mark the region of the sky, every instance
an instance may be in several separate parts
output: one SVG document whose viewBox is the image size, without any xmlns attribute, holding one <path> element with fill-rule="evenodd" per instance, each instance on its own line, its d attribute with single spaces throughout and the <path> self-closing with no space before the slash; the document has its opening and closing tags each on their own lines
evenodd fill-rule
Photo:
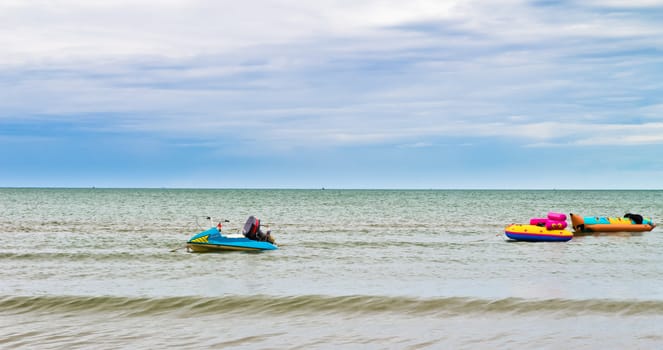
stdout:
<svg viewBox="0 0 663 350">
<path fill-rule="evenodd" d="M 0 0 L 0 187 L 302 188 L 531 189 L 663 189 L 663 0 L 506 0 L 498 1 L 382 0 L 254 0 L 232 1 L 198 0 Z"/>
</svg>

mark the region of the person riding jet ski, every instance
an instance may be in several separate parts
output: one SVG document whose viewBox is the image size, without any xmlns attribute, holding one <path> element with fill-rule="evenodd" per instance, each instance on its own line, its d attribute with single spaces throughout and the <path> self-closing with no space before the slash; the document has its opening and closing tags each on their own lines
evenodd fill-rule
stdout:
<svg viewBox="0 0 663 350">
<path fill-rule="evenodd" d="M 261 241 L 266 241 L 270 243 L 274 244 L 274 240 L 271 234 L 271 230 L 268 230 L 266 233 L 261 230 L 260 225 L 260 220 L 252 215 L 247 220 L 242 230 L 242 234 L 247 238 L 252 240 Z"/>
</svg>

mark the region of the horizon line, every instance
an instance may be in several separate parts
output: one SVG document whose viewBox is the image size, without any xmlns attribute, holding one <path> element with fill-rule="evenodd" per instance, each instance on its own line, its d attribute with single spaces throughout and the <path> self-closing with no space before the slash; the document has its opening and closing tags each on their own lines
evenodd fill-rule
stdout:
<svg viewBox="0 0 663 350">
<path fill-rule="evenodd" d="M 76 187 L 66 186 L 0 186 L 0 189 L 87 189 L 110 190 L 322 190 L 338 190 L 342 191 L 346 190 L 387 191 L 391 190 L 396 191 L 500 191 L 661 191 L 663 188 L 496 188 L 473 188 L 469 187 L 447 188 L 409 188 L 405 187 L 401 188 L 393 187 L 388 188 L 336 187 L 120 187 L 74 186 Z"/>
</svg>

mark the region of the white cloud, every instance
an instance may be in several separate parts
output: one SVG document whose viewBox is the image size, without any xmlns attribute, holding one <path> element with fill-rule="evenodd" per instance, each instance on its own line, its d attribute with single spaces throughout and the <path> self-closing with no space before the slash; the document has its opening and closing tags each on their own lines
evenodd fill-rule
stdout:
<svg viewBox="0 0 663 350">
<path fill-rule="evenodd" d="M 0 4 L 0 39 L 5 51 L 0 60 L 3 64 L 19 64 L 27 62 L 85 60 L 138 56 L 190 57 L 195 55 L 224 53 L 265 45 L 280 45 L 308 39 L 315 40 L 336 36 L 370 35 L 373 30 L 408 22 L 438 18 L 449 12 L 454 2 L 439 3 L 434 1 L 412 1 L 404 3 L 399 1 L 363 1 L 359 2 L 337 1 L 266 1 L 250 0 L 238 2 L 220 1 L 159 0 L 121 1 L 89 1 L 56 0 L 52 1 L 5 1 Z"/>
<path fill-rule="evenodd" d="M 410 144 L 405 144 L 398 146 L 401 148 L 426 148 L 431 147 L 434 145 L 432 143 L 428 142 L 418 142 Z"/>
<path fill-rule="evenodd" d="M 659 144 L 661 132 L 661 58 L 655 49 L 663 46 L 663 27 L 634 13 L 605 14 L 586 5 L 607 6 L 619 9 L 661 5 L 655 1 L 575 3 L 570 6 L 536 7 L 519 0 L 492 3 L 483 1 L 256 1 L 229 2 L 176 0 L 108 1 L 3 1 L 0 5 L 0 119 L 34 115 L 71 121 L 100 113 L 114 116 L 98 129 L 155 133 L 172 137 L 184 134 L 205 144 L 205 139 L 219 134 L 239 135 L 250 126 L 253 136 L 288 147 L 386 143 L 419 147 L 429 146 L 431 138 L 456 136 L 523 139 L 526 144 Z M 630 126 L 631 121 L 619 122 L 625 118 L 640 119 L 640 125 Z"/>
<path fill-rule="evenodd" d="M 607 37 L 656 36 L 662 33 L 659 25 L 627 17 L 589 16 L 581 11 L 548 8 L 538 9 L 528 6 L 527 2 L 514 0 L 491 3 L 483 1 L 437 1 L 433 0 L 401 1 L 285 1 L 248 0 L 239 2 L 173 0 L 107 1 L 54 0 L 50 1 L 3 1 L 0 5 L 0 39 L 5 52 L 0 58 L 0 63 L 9 64 L 127 58 L 135 56 L 186 57 L 209 54 L 223 54 L 268 45 L 282 45 L 306 41 L 322 41 L 332 38 L 345 39 L 349 48 L 361 37 L 370 46 L 378 42 L 380 47 L 407 46 L 407 42 L 392 39 L 401 35 L 398 26 L 422 23 L 451 25 L 455 30 L 484 36 L 476 43 L 483 44 L 490 40 L 498 40 L 502 43 L 544 42 L 562 37 Z M 439 38 L 423 35 L 408 37 L 421 45 L 428 45 Z M 655 5 L 655 1 L 640 1 L 639 6 Z M 612 6 L 621 6 L 627 3 L 614 1 Z"/>
<path fill-rule="evenodd" d="M 626 8 L 649 7 L 663 7 L 663 1 L 659 0 L 588 0 L 585 4 L 590 4 L 596 6 L 606 6 L 620 8 Z"/>
<path fill-rule="evenodd" d="M 619 125 L 615 124 L 607 125 L 587 125 L 592 128 L 586 128 L 580 129 L 591 131 L 579 135 L 575 143 L 579 145 L 608 145 L 625 146 L 642 145 L 663 144 L 663 123 L 657 122 L 655 123 L 649 123 L 634 125 Z"/>
</svg>

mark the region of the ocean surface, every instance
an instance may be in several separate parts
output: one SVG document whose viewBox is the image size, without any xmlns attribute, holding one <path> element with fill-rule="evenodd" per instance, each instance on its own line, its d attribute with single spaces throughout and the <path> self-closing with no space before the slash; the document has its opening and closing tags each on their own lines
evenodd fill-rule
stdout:
<svg viewBox="0 0 663 350">
<path fill-rule="evenodd" d="M 220 190 L 156 189 L 0 189 L 0 348 L 13 349 L 190 349 L 213 348 L 264 349 L 508 349 L 520 348 L 577 349 L 663 348 L 663 226 L 641 235 L 585 235 L 564 243 L 510 243 L 503 240 L 503 228 L 510 223 L 527 223 L 531 217 L 545 216 L 548 211 L 589 215 L 622 216 L 626 211 L 652 217 L 657 224 L 663 219 L 663 191 L 452 190 Z M 182 247 L 189 237 L 225 218 L 224 232 L 237 232 L 249 215 L 257 215 L 272 231 L 281 249 L 267 252 L 189 253 Z M 211 225 L 204 217 L 214 217 Z"/>
</svg>

